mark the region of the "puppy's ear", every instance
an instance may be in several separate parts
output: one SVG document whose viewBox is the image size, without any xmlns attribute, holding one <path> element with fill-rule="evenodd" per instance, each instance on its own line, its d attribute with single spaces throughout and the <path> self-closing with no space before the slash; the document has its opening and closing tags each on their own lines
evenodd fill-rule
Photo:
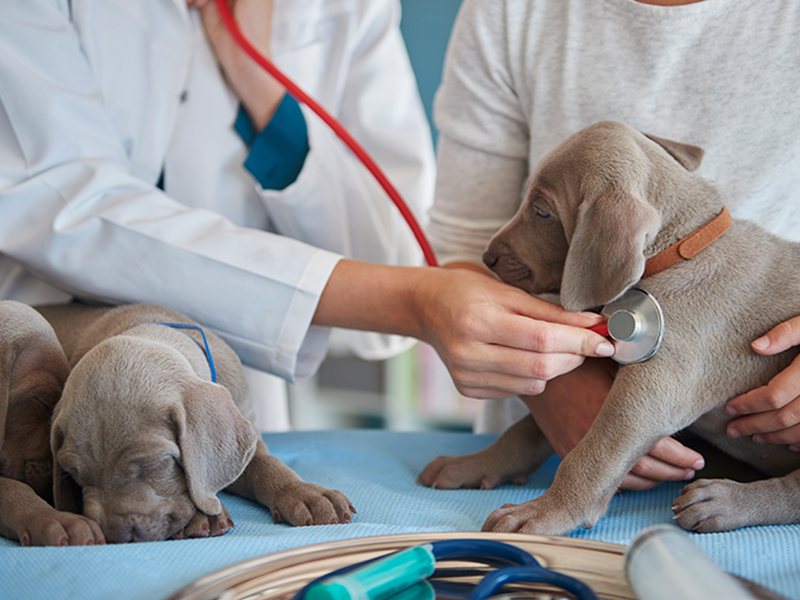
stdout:
<svg viewBox="0 0 800 600">
<path fill-rule="evenodd" d="M 17 301 L 0 301 L 0 450 L 3 445 L 8 411 L 12 403 L 24 402 L 28 399 L 37 402 L 45 402 L 49 410 L 58 399 L 69 372 L 69 364 L 55 333 L 44 317 L 31 307 Z"/>
<path fill-rule="evenodd" d="M 704 156 L 704 150 L 700 147 L 678 142 L 648 134 L 643 134 L 648 138 L 660 145 L 664 149 L 683 166 L 689 171 L 695 171 L 700 165 Z"/>
<path fill-rule="evenodd" d="M 192 501 L 205 514 L 216 516 L 223 508 L 215 495 L 239 478 L 256 451 L 257 434 L 250 422 L 244 418 L 234 403 L 229 392 L 222 386 L 206 382 L 191 382 L 185 391 L 183 404 L 177 406 L 174 414 L 183 467 Z"/>
<path fill-rule="evenodd" d="M 64 434 L 60 426 L 54 425 L 51 430 L 51 447 L 53 455 L 53 494 L 54 506 L 57 510 L 79 514 L 82 514 L 82 489 L 66 471 L 62 469 L 57 459 L 58 453 L 63 444 Z"/>
<path fill-rule="evenodd" d="M 584 201 L 580 207 L 575 228 L 566 258 L 561 286 L 561 303 L 569 310 L 584 310 L 607 304 L 618 297 L 641 278 L 645 264 L 644 250 L 648 239 L 656 235 L 660 226 L 660 216 L 653 207 L 635 198 L 626 192 L 612 191 L 593 201 Z"/>
</svg>

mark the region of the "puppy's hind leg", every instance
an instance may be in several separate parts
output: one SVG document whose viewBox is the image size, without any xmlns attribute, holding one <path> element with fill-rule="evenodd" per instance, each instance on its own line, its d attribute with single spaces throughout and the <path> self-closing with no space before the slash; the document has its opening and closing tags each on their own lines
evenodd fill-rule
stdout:
<svg viewBox="0 0 800 600">
<path fill-rule="evenodd" d="M 305 482 L 299 476 L 280 460 L 270 455 L 265 443 L 259 438 L 255 454 L 242 475 L 227 490 L 257 502 L 271 509 L 275 523 L 284 522 L 294 526 L 337 524 L 351 522 L 355 510 L 346 496 L 338 490 L 332 490 L 319 485 Z"/>
<path fill-rule="evenodd" d="M 778 525 L 800 523 L 800 469 L 785 476 L 744 483 L 724 479 L 699 479 L 685 486 L 672 507 L 677 523 L 685 529 L 701 533 L 722 532 L 749 526 Z"/>
<path fill-rule="evenodd" d="M 440 456 L 429 463 L 419 476 L 418 483 L 432 488 L 445 489 L 469 488 L 474 489 L 492 489 L 506 482 L 522 485 L 527 479 L 553 452 L 552 447 L 537 426 L 531 416 L 527 415 L 504 432 L 493 444 L 481 451 L 473 454 L 457 456 Z"/>
</svg>

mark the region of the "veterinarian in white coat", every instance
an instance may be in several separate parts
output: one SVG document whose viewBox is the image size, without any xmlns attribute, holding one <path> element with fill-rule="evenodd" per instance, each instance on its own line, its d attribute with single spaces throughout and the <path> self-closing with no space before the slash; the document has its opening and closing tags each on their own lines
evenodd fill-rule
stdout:
<svg viewBox="0 0 800 600">
<path fill-rule="evenodd" d="M 481 255 L 491 237 L 518 209 L 524 180 L 547 152 L 572 133 L 598 120 L 615 119 L 652 134 L 701 146 L 707 151 L 698 173 L 719 184 L 735 217 L 754 220 L 777 235 L 800 240 L 800 102 L 800 4 L 783 0 L 744 2 L 721 0 L 526 0 L 464 0 L 451 40 L 443 80 L 434 108 L 439 137 L 437 187 L 428 230 L 442 264 L 482 270 Z M 562 457 L 583 437 L 603 401 L 612 377 L 603 367 L 587 370 L 585 366 L 548 385 L 545 393 L 525 402 Z M 771 431 L 755 441 L 800 444 L 800 365 L 800 361 L 768 386 L 729 403 L 732 408 L 762 413 L 731 424 L 741 435 Z M 639 474 L 625 481 L 630 487 L 648 487 L 660 480 L 692 476 L 698 455 L 665 438 L 637 468 Z M 800 342 L 800 318 L 771 333 L 773 352 Z M 508 425 L 488 418 L 477 425 L 498 428 Z M 768 409 L 783 406 L 783 415 Z"/>
<path fill-rule="evenodd" d="M 405 223 L 375 181 L 316 116 L 283 94 L 283 89 L 240 52 L 221 29 L 213 2 L 188 0 L 30 0 L 5 3 L 0 18 L 0 297 L 35 304 L 79 298 L 110 303 L 155 302 L 170 306 L 218 332 L 249 366 L 298 382 L 313 375 L 326 351 L 330 325 L 420 337 L 437 346 L 457 379 L 477 392 L 530 389 L 542 383 L 527 376 L 530 332 L 539 322 L 508 315 L 511 304 L 515 315 L 538 310 L 505 287 L 427 269 L 394 270 L 380 265 L 419 265 L 421 255 Z M 434 166 L 430 135 L 399 28 L 399 5 L 396 0 L 294 1 L 237 0 L 232 6 L 244 33 L 262 47 L 287 74 L 337 116 L 385 170 L 418 215 L 423 215 L 431 200 Z M 364 358 L 383 358 L 407 346 L 409 341 L 380 334 L 348 332 L 350 347 Z M 604 340 L 575 328 L 575 334 L 553 359 L 571 369 Z M 477 315 L 488 323 L 480 334 L 453 327 L 450 311 Z M 512 374 L 494 348 L 525 348 Z M 585 317 L 555 314 L 552 318 L 585 326 Z M 460 362 L 448 358 L 458 349 Z M 496 331 L 510 332 L 498 341 Z"/>
</svg>

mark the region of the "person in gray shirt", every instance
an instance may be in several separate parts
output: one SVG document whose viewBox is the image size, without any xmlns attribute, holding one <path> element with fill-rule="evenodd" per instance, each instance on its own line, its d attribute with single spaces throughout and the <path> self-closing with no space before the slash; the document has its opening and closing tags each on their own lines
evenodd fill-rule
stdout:
<svg viewBox="0 0 800 600">
<path fill-rule="evenodd" d="M 451 268 L 468 268 L 486 272 L 480 260 L 489 238 L 518 210 L 525 179 L 547 152 L 573 132 L 602 119 L 620 120 L 644 132 L 704 147 L 706 154 L 698 173 L 719 185 L 734 217 L 754 220 L 776 235 L 800 241 L 800 25 L 800 3 L 781 0 L 464 0 L 450 42 L 442 84 L 435 101 L 435 120 L 440 131 L 435 199 L 430 215 L 429 233 L 442 263 Z M 588 361 L 575 371 L 549 382 L 541 395 L 523 397 L 527 408 L 517 400 L 487 403 L 487 415 L 475 425 L 478 430 L 500 430 L 530 410 L 558 453 L 563 456 L 584 436 L 604 399 L 614 374 L 607 361 Z M 754 435 L 755 442 L 791 444 L 790 448 L 800 450 L 800 362 L 778 376 L 770 385 L 729 401 L 729 413 L 743 415 L 729 425 L 729 435 Z M 642 489 L 666 480 L 691 478 L 704 460 L 669 437 L 659 442 L 626 479 L 624 487 Z M 778 327 L 753 345 L 757 352 L 774 353 L 800 343 L 800 317 Z"/>
</svg>

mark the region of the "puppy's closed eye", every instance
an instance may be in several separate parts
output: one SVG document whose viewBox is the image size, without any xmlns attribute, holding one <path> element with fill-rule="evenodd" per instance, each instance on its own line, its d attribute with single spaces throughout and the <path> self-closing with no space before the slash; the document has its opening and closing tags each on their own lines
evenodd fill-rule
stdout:
<svg viewBox="0 0 800 600">
<path fill-rule="evenodd" d="M 133 477 L 150 481 L 170 479 L 174 477 L 181 472 L 180 466 L 176 460 L 171 454 L 166 453 L 161 455 L 148 457 L 132 461 L 129 466 L 129 474 Z"/>
</svg>

